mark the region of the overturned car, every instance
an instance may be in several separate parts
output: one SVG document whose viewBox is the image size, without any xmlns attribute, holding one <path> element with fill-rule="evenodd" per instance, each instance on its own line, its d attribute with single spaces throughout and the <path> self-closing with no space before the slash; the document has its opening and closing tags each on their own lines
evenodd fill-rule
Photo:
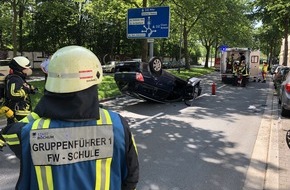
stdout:
<svg viewBox="0 0 290 190">
<path fill-rule="evenodd" d="M 127 61 L 123 61 L 116 65 L 114 77 L 116 83 L 120 91 L 124 94 L 137 98 L 152 101 L 163 103 L 170 102 L 193 100 L 200 95 L 202 90 L 201 85 L 201 80 L 194 77 L 187 80 L 184 80 L 168 72 L 164 69 L 162 69 L 162 61 L 156 57 L 152 57 L 149 62 Z"/>
</svg>

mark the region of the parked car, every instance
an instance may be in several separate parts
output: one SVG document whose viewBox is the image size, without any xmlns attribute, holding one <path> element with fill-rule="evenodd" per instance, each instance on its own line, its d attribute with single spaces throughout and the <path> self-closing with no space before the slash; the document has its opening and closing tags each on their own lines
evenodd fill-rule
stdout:
<svg viewBox="0 0 290 190">
<path fill-rule="evenodd" d="M 9 74 L 10 70 L 10 69 L 9 65 L 11 61 L 10 59 L 5 59 L 7 60 L 0 60 L 0 94 L 4 94 L 5 82 L 5 77 Z M 0 102 L 1 104 L 4 100 L 4 97 L 0 97 Z"/>
<path fill-rule="evenodd" d="M 0 60 L 0 71 L 1 75 L 6 75 L 4 76 L 8 75 L 10 70 L 9 65 L 11 61 L 10 59 L 6 59 L 4 60 Z"/>
<path fill-rule="evenodd" d="M 286 134 L 286 143 L 289 149 L 290 149 L 290 130 L 288 130 Z"/>
<path fill-rule="evenodd" d="M 162 69 L 162 61 L 158 58 L 154 57 L 148 62 L 127 61 L 121 62 L 116 66 L 116 71 L 114 75 L 114 78 L 119 89 L 122 93 L 137 98 L 152 101 L 163 103 L 166 102 L 170 102 L 193 99 L 200 95 L 202 90 L 201 85 L 201 80 L 194 77 L 187 80 L 184 80 L 168 72 L 164 69 Z"/>
<path fill-rule="evenodd" d="M 107 72 L 112 73 L 115 71 L 115 67 L 118 62 L 116 61 L 110 61 L 106 63 L 104 64 L 106 65 L 102 65 L 103 72 Z"/>
<path fill-rule="evenodd" d="M 280 69 L 284 67 L 283 65 L 277 65 L 279 66 L 275 67 L 275 69 L 272 75 L 273 80 L 274 79 L 276 74 L 280 71 Z"/>
<path fill-rule="evenodd" d="M 282 66 L 277 69 L 277 74 L 276 72 L 273 78 L 274 88 L 279 90 L 281 84 L 285 79 L 286 76 L 290 69 L 290 68 L 286 66 Z"/>
<path fill-rule="evenodd" d="M 281 86 L 279 90 L 280 92 L 278 96 L 279 100 L 279 104 L 281 104 L 281 115 L 284 116 L 290 116 L 290 72 L 288 72 L 287 76 L 286 74 L 286 78 L 281 84 Z"/>
<path fill-rule="evenodd" d="M 163 62 L 162 67 L 164 69 L 168 69 L 172 68 L 171 61 L 165 61 L 167 62 Z"/>
<path fill-rule="evenodd" d="M 276 74 L 275 73 L 276 68 L 280 65 L 279 64 L 275 64 L 274 66 L 273 64 L 270 70 L 270 74 L 272 75 Z"/>
</svg>

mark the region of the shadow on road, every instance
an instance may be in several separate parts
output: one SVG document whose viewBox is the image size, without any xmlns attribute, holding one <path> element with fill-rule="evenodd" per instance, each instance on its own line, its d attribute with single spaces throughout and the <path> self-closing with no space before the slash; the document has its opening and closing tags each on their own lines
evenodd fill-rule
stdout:
<svg viewBox="0 0 290 190">
<path fill-rule="evenodd" d="M 138 145 L 141 169 L 140 167 L 141 176 L 138 189 L 143 190 L 156 189 L 160 190 L 167 189 L 184 190 L 201 189 L 242 189 L 244 184 L 245 175 L 250 162 L 251 155 L 247 155 L 237 150 L 241 145 L 253 147 L 253 143 L 247 142 L 249 137 L 255 134 L 237 134 L 234 123 L 242 123 L 237 128 L 244 130 L 251 128 L 258 128 L 253 131 L 257 133 L 261 120 L 256 120 L 257 115 L 262 118 L 267 105 L 266 102 L 269 91 L 268 84 L 258 83 L 250 83 L 246 88 L 236 87 L 228 85 L 217 90 L 217 95 L 213 96 L 210 92 L 210 79 L 206 84 L 204 84 L 203 96 L 196 100 L 192 106 L 188 107 L 184 103 L 180 102 L 168 104 L 161 104 L 137 100 L 126 97 L 117 99 L 110 105 L 106 105 L 107 108 L 126 113 L 126 118 L 130 124 Z M 257 160 L 252 160 L 253 165 L 257 170 L 262 165 L 267 165 Z M 227 133 L 240 137 L 241 143 L 233 141 L 229 137 Z M 268 165 L 269 169 L 277 166 Z M 218 83 L 219 88 L 224 84 Z M 134 119 L 130 118 L 133 114 Z"/>
</svg>

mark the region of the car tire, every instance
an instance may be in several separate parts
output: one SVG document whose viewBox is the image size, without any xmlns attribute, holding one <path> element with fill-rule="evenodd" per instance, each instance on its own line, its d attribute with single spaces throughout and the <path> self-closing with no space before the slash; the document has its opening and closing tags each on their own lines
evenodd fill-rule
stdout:
<svg viewBox="0 0 290 190">
<path fill-rule="evenodd" d="M 160 59 L 156 57 L 152 57 L 149 61 L 149 66 L 151 73 L 153 73 L 155 75 L 160 76 L 162 72 L 162 63 L 161 59 Z"/>
<path fill-rule="evenodd" d="M 287 110 L 281 105 L 281 116 L 286 117 L 289 115 L 289 111 Z"/>
<path fill-rule="evenodd" d="M 286 140 L 288 148 L 290 149 L 290 130 L 288 130 L 286 134 Z"/>
</svg>

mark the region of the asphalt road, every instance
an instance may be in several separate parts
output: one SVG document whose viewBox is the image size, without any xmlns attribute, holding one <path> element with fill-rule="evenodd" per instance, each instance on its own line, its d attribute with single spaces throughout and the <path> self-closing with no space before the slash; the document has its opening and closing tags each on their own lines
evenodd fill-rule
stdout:
<svg viewBox="0 0 290 190">
<path fill-rule="evenodd" d="M 127 97 L 121 97 L 109 101 L 103 102 L 104 107 L 118 112 L 128 120 L 135 138 L 138 147 L 140 164 L 140 180 L 137 190 L 236 190 L 243 189 L 247 180 L 248 171 L 253 161 L 263 166 L 267 163 L 256 158 L 252 158 L 263 117 L 269 105 L 267 100 L 270 88 L 267 83 L 251 83 L 245 88 L 221 84 L 217 74 L 210 77 L 208 76 L 203 78 L 203 91 L 202 96 L 195 100 L 191 106 L 186 106 L 183 102 L 179 102 L 170 104 L 158 104 L 145 102 Z M 4 190 L 12 189 L 15 185 L 19 171 L 19 162 L 7 148 L 0 152 L 0 187 Z M 217 84 L 217 88 L 216 95 L 211 95 L 211 85 L 214 80 Z"/>
<path fill-rule="evenodd" d="M 248 168 L 253 161 L 257 165 L 266 166 L 266 162 L 262 159 L 256 158 L 252 160 L 252 156 L 263 117 L 267 107 L 267 101 L 269 89 L 269 85 L 262 83 L 251 83 L 246 88 L 236 87 L 219 83 L 218 75 L 203 80 L 204 88 L 203 95 L 188 107 L 183 102 L 168 104 L 159 104 L 143 102 L 136 103 L 135 100 L 126 97 L 104 103 L 105 107 L 117 111 L 127 119 L 131 125 L 138 146 L 140 161 L 140 180 L 137 190 L 220 190 L 238 190 L 244 188 L 247 177 Z M 216 95 L 211 95 L 211 85 L 214 79 L 217 84 L 217 90 Z M 256 176 L 251 176 L 258 179 L 253 182 L 255 186 L 261 187 L 261 180 Z M 256 174 L 251 172 L 249 175 Z"/>
</svg>

